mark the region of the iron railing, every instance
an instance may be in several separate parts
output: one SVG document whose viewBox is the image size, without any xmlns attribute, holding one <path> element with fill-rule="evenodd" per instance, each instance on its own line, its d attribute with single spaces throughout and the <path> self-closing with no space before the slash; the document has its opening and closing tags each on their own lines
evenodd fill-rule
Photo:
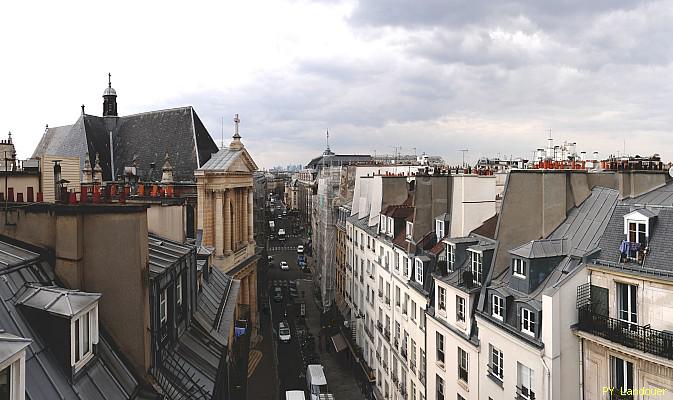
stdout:
<svg viewBox="0 0 673 400">
<path fill-rule="evenodd" d="M 648 325 L 643 326 L 602 315 L 596 313 L 591 310 L 591 305 L 581 307 L 578 311 L 579 317 L 578 329 L 606 339 L 625 346 L 658 356 L 673 360 L 673 333 L 666 332 L 653 329 Z"/>
<path fill-rule="evenodd" d="M 523 386 L 517 386 L 516 389 L 516 393 L 518 398 L 521 399 L 531 400 L 535 400 L 535 393 L 530 389 Z"/>
</svg>

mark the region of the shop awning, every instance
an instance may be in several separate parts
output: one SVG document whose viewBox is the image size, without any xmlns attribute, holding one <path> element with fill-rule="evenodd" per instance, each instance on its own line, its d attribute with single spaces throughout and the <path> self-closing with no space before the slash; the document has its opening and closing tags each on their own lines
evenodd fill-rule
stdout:
<svg viewBox="0 0 673 400">
<path fill-rule="evenodd" d="M 335 348 L 336 352 L 339 352 L 347 348 L 346 340 L 345 339 L 341 333 L 339 333 L 331 337 L 332 342 Z"/>
</svg>

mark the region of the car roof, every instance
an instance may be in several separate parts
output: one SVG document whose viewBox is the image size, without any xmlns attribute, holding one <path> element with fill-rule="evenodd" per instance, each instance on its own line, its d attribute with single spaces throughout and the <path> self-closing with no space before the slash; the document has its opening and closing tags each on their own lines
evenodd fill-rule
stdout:
<svg viewBox="0 0 673 400">
<path fill-rule="evenodd" d="M 319 364 L 313 364 L 308 366 L 309 373 L 312 379 L 312 384 L 317 385 L 326 385 L 327 383 L 326 378 L 324 372 L 323 366 Z"/>
</svg>

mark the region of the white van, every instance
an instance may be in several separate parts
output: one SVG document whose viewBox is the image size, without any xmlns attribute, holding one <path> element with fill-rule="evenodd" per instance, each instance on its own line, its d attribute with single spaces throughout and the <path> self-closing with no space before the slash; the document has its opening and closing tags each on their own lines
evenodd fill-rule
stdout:
<svg viewBox="0 0 673 400">
<path fill-rule="evenodd" d="M 290 391 L 286 391 L 286 400 L 305 400 L 305 395 L 304 391 L 298 390 L 292 390 Z"/>
<path fill-rule="evenodd" d="M 324 372 L 323 366 L 318 364 L 308 365 L 306 375 L 308 391 L 309 391 L 312 400 L 320 400 L 322 394 L 328 394 L 327 381 Z"/>
</svg>

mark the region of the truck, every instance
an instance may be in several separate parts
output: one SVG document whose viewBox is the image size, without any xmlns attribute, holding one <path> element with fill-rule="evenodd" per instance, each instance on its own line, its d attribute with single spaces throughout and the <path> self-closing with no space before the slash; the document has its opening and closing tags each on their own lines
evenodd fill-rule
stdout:
<svg viewBox="0 0 673 400">
<path fill-rule="evenodd" d="M 306 378 L 307 380 L 307 387 L 311 397 L 311 400 L 318 400 L 322 399 L 321 395 L 328 394 L 327 381 L 324 372 L 323 366 L 319 364 L 312 364 L 307 366 Z"/>
<path fill-rule="evenodd" d="M 283 241 L 284 241 L 286 237 L 285 234 L 285 230 L 281 228 L 281 229 L 278 230 L 278 240 Z"/>
</svg>

